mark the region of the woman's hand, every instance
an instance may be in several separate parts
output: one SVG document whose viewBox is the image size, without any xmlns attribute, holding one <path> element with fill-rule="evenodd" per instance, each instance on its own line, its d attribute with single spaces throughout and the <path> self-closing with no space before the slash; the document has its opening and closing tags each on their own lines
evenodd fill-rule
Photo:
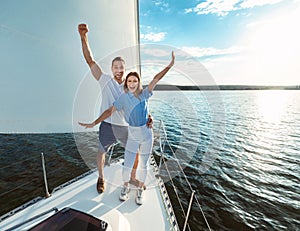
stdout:
<svg viewBox="0 0 300 231">
<path fill-rule="evenodd" d="M 78 124 L 86 128 L 93 128 L 95 125 L 95 123 L 84 123 L 78 122 Z"/>
<path fill-rule="evenodd" d="M 154 122 L 152 117 L 150 113 L 148 116 L 147 124 L 146 124 L 148 128 L 153 128 L 153 122 Z"/>
</svg>

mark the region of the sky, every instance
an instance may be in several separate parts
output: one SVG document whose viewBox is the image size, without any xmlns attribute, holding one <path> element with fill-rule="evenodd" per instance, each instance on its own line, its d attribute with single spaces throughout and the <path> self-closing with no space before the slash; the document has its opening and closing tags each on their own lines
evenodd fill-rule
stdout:
<svg viewBox="0 0 300 231">
<path fill-rule="evenodd" d="M 73 132 L 74 114 L 74 106 L 81 86 L 85 85 L 89 92 L 93 92 L 84 103 L 88 105 L 93 104 L 99 90 L 89 73 L 89 69 L 82 55 L 80 41 L 77 31 L 77 25 L 82 22 L 90 25 L 89 41 L 96 60 L 104 60 L 104 71 L 109 71 L 110 64 L 106 58 L 116 54 L 130 44 L 132 31 L 129 21 L 133 18 L 130 8 L 132 1 L 90 0 L 88 5 L 85 0 L 56 0 L 48 1 L 28 0 L 24 1 L 14 0 L 1 0 L 0 17 L 0 79 L 0 133 L 29 132 Z M 223 1 L 173 0 L 139 0 L 139 17 L 142 64 L 142 74 L 146 83 L 158 69 L 167 64 L 171 54 L 171 50 L 175 50 L 176 60 L 174 71 L 170 72 L 163 83 L 186 85 L 194 84 L 245 85 L 299 85 L 300 61 L 300 28 L 298 24 L 300 20 L 300 0 L 227 0 Z M 203 72 L 208 78 L 204 82 L 202 76 Z M 159 64 L 155 69 L 153 64 Z"/>
<path fill-rule="evenodd" d="M 300 29 L 299 25 L 300 17 L 300 0 L 294 0 L 191 0 L 187 1 L 181 0 L 140 0 L 140 31 L 141 43 L 149 43 L 167 45 L 188 53 L 203 65 L 210 73 L 216 84 L 221 85 L 300 85 L 299 75 L 300 71 Z M 172 80 L 176 84 L 185 84 L 180 81 Z"/>
</svg>

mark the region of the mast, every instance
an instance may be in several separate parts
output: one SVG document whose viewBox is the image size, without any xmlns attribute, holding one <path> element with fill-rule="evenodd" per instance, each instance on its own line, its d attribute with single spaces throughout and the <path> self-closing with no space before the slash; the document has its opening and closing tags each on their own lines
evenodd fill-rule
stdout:
<svg viewBox="0 0 300 231">
<path fill-rule="evenodd" d="M 138 55 L 137 53 L 138 65 L 138 70 L 141 75 L 141 62 L 140 45 L 140 29 L 139 25 L 140 27 L 139 18 L 139 1 L 137 0 L 135 0 L 135 6 L 137 14 L 136 15 L 136 28 L 137 34 L 136 32 L 137 36 L 137 49 L 138 47 L 137 51 Z"/>
</svg>

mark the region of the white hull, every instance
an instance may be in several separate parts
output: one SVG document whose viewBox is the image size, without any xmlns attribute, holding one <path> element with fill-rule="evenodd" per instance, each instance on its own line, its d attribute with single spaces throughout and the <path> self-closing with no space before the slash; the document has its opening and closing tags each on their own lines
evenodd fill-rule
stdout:
<svg viewBox="0 0 300 231">
<path fill-rule="evenodd" d="M 170 210 L 167 212 L 165 202 L 169 199 L 165 199 L 161 191 L 160 185 L 164 186 L 160 179 L 155 177 L 155 170 L 151 164 L 146 182 L 147 188 L 145 192 L 145 199 L 144 204 L 140 206 L 135 203 L 135 198 L 136 188 L 132 185 L 129 199 L 122 203 L 119 198 L 122 182 L 122 168 L 121 161 L 105 167 L 106 185 L 105 193 L 99 194 L 96 189 L 96 184 L 98 176 L 98 172 L 94 171 L 78 180 L 56 190 L 52 193 L 51 197 L 43 199 L 9 217 L 0 223 L 0 230 L 6 230 L 46 211 L 55 207 L 60 210 L 66 207 L 72 208 L 86 213 L 105 221 L 109 224 L 108 230 L 120 230 L 125 231 L 129 230 L 138 231 L 142 230 L 146 231 L 161 230 L 177 230 L 176 226 L 172 229 L 173 218 L 169 217 Z M 51 212 L 46 215 L 13 230 L 26 230 L 32 227 L 44 219 L 54 214 L 54 212 Z"/>
</svg>

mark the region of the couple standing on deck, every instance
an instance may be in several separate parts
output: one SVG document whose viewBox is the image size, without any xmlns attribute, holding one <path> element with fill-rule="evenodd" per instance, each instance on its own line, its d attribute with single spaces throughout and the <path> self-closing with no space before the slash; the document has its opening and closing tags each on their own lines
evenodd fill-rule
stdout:
<svg viewBox="0 0 300 231">
<path fill-rule="evenodd" d="M 172 51 L 172 58 L 168 66 L 156 75 L 146 88 L 142 88 L 140 76 L 137 72 L 131 72 L 124 76 L 125 68 L 125 61 L 120 57 L 113 58 L 111 69 L 113 76 L 103 73 L 100 66 L 94 61 L 89 45 L 87 36 L 88 28 L 86 24 L 79 24 L 78 29 L 81 39 L 83 55 L 94 77 L 100 85 L 103 97 L 100 111 L 101 115 L 96 120 L 91 123 L 78 123 L 86 128 L 91 128 L 100 123 L 99 130 L 99 150 L 97 156 L 97 164 L 99 175 L 97 183 L 97 190 L 100 194 L 105 190 L 104 171 L 105 154 L 113 143 L 118 139 L 125 148 L 125 152 L 123 172 L 122 172 L 124 184 L 121 190 L 120 196 L 120 200 L 124 201 L 128 199 L 128 194 L 130 190 L 129 183 L 138 186 L 136 199 L 136 203 L 140 205 L 143 203 L 143 193 L 146 187 L 144 185 L 147 174 L 147 164 L 152 150 L 153 142 L 152 119 L 148 111 L 148 99 L 152 96 L 152 92 L 157 83 L 170 69 L 174 64 L 175 57 Z M 140 181 L 136 179 L 136 170 L 138 163 L 142 173 Z"/>
</svg>

